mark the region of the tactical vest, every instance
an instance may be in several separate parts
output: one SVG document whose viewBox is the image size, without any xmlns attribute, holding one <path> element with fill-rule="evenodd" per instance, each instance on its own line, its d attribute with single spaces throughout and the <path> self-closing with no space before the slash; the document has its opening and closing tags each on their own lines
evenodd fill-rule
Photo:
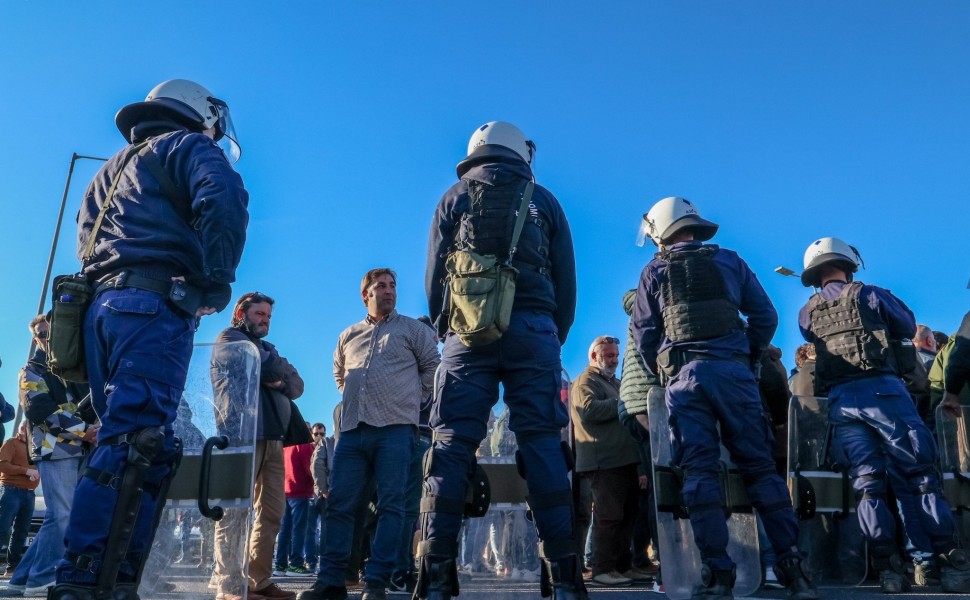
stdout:
<svg viewBox="0 0 970 600">
<path fill-rule="evenodd" d="M 492 255 L 504 262 L 508 256 L 517 213 L 522 200 L 522 193 L 529 180 L 522 178 L 516 178 L 506 184 L 494 185 L 466 178 L 470 203 L 468 212 L 464 213 L 455 234 L 456 249 L 470 251 L 483 256 Z M 538 227 L 542 233 L 542 240 L 537 252 L 540 257 L 548 258 L 548 234 L 541 220 L 536 215 L 531 205 L 529 214 L 525 223 L 531 222 Z M 533 264 L 524 257 L 522 253 L 517 253 L 513 261 L 516 267 L 529 266 L 536 270 L 542 271 L 548 268 L 548 264 Z M 520 246 L 525 236 L 524 232 L 519 241 Z"/>
<path fill-rule="evenodd" d="M 708 245 L 700 248 L 677 252 L 663 251 L 655 255 L 667 263 L 666 278 L 661 285 L 661 293 L 664 304 L 663 317 L 666 337 L 672 342 L 691 342 L 718 338 L 743 329 L 744 325 L 739 316 L 739 308 L 728 296 L 724 277 L 714 261 L 714 254 L 719 250 L 717 245 Z"/>
<path fill-rule="evenodd" d="M 834 384 L 862 376 L 873 375 L 873 371 L 882 370 L 888 366 L 896 367 L 888 332 L 885 325 L 873 311 L 860 311 L 860 294 L 863 284 L 859 282 L 852 282 L 845 286 L 838 297 L 832 300 L 824 300 L 819 292 L 809 301 L 810 329 L 816 337 L 814 343 L 816 354 L 815 389 L 817 395 L 824 395 Z"/>
</svg>

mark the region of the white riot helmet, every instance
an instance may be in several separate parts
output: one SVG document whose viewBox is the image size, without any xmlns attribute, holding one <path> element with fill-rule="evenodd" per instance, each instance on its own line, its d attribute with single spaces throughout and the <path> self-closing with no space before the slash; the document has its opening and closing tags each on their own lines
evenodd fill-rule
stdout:
<svg viewBox="0 0 970 600">
<path fill-rule="evenodd" d="M 851 274 L 856 272 L 860 264 L 864 264 L 859 253 L 856 248 L 837 238 L 831 237 L 824 237 L 815 241 L 806 249 L 803 260 L 804 269 L 801 275 L 801 280 L 804 286 L 809 287 L 816 286 L 820 283 L 817 279 L 818 270 L 823 264 L 839 263 L 838 267 L 846 271 L 851 282 Z"/>
<path fill-rule="evenodd" d="M 694 229 L 694 240 L 705 241 L 711 239 L 719 229 L 717 224 L 703 219 L 695 206 L 688 200 L 678 197 L 667 197 L 657 202 L 643 217 L 637 240 L 637 246 L 643 246 L 648 236 L 658 247 L 678 232 L 689 227 Z"/>
<path fill-rule="evenodd" d="M 209 129 L 214 129 L 213 139 L 219 143 L 230 162 L 235 163 L 241 155 L 241 151 L 231 118 L 228 105 L 223 101 L 213 96 L 206 88 L 192 81 L 181 79 L 174 79 L 160 83 L 149 92 L 144 102 L 135 103 L 124 107 L 118 112 L 115 119 L 118 127 L 127 140 L 131 142 L 131 129 L 139 123 L 163 116 L 173 119 L 186 126 L 193 131 L 201 133 Z"/>
<path fill-rule="evenodd" d="M 500 121 L 491 121 L 479 127 L 471 137 L 468 144 L 467 155 L 471 156 L 476 149 L 485 145 L 498 145 L 513 150 L 524 160 L 531 165 L 535 150 L 535 144 L 526 138 L 525 134 L 517 127 L 511 123 Z"/>
</svg>

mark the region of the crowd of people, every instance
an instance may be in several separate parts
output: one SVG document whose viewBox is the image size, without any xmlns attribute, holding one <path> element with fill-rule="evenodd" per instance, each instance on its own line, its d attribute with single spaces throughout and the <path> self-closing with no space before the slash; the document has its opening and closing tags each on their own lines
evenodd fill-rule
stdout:
<svg viewBox="0 0 970 600">
<path fill-rule="evenodd" d="M 228 377 L 219 348 L 250 343 L 259 360 L 251 511 L 231 511 L 211 525 L 187 512 L 160 517 L 191 430 L 179 425 L 197 320 L 228 307 L 248 223 L 248 194 L 231 164 L 240 153 L 226 103 L 195 82 L 171 79 L 119 112 L 115 121 L 129 145 L 107 162 L 89 187 L 78 215 L 78 253 L 93 299 L 77 328 L 82 329 L 87 386 L 52 373 L 52 338 L 63 344 L 64 321 L 41 314 L 28 324 L 37 350 L 21 373 L 20 402 L 27 424 L 0 449 L 0 535 L 8 546 L 9 580 L 0 595 L 44 595 L 53 600 L 137 600 L 145 568 L 162 543 L 181 548 L 179 561 L 211 565 L 210 586 L 218 600 L 294 600 L 278 578 L 312 573 L 316 579 L 299 600 L 345 600 L 350 586 L 361 584 L 363 600 L 385 600 L 389 592 L 409 593 L 416 600 L 449 600 L 459 594 L 461 579 L 481 572 L 534 583 L 553 600 L 586 600 L 588 586 L 613 587 L 674 578 L 688 568 L 684 548 L 665 544 L 660 512 L 673 512 L 690 523 L 701 566 L 688 574 L 692 599 L 731 599 L 742 559 L 730 554 L 721 448 L 727 448 L 760 526 L 767 580 L 788 588 L 791 600 L 815 600 L 819 595 L 788 486 L 784 429 L 790 395 L 827 398 L 833 453 L 855 489 L 859 530 L 884 593 L 902 593 L 912 584 L 939 584 L 945 592 L 970 592 L 970 567 L 939 476 L 933 417 L 963 418 L 961 401 L 970 373 L 970 314 L 943 348 L 899 298 L 882 288 L 856 281 L 860 252 L 839 238 L 821 237 L 806 249 L 801 283 L 813 289 L 797 320 L 808 345 L 796 352 L 798 368 L 789 385 L 773 340 L 779 316 L 753 272 L 737 253 L 709 243 L 719 228 L 683 197 L 663 198 L 644 215 L 641 234 L 659 248 L 621 304 L 630 317 L 625 343 L 609 334 L 591 340 L 588 367 L 565 388 L 559 356 L 576 314 L 576 269 L 568 221 L 553 193 L 534 182 L 531 166 L 537 146 L 510 122 L 488 122 L 473 133 L 453 185 L 434 209 L 426 271 L 429 317 L 417 319 L 397 313 L 397 274 L 387 267 L 369 270 L 359 286 L 365 317 L 340 333 L 333 356 L 333 377 L 341 394 L 330 439 L 323 423 L 307 424 L 296 403 L 305 390 L 302 375 L 268 339 L 275 300 L 260 291 L 240 295 L 212 353 L 212 383 L 225 427 L 238 386 Z M 489 464 L 514 465 L 529 491 L 487 511 L 483 501 Z M 48 507 L 42 526 L 23 556 L 26 506 L 39 480 Z M 650 444 L 669 444 L 670 463 L 654 465 Z M 657 465 L 675 474 L 672 491 L 652 476 Z M 895 509 L 904 525 L 905 542 L 898 541 Z M 201 538 L 197 554 L 190 540 L 197 527 Z M 678 499 L 660 507 L 659 492 Z M 501 390 L 505 409 L 494 415 Z"/>
</svg>

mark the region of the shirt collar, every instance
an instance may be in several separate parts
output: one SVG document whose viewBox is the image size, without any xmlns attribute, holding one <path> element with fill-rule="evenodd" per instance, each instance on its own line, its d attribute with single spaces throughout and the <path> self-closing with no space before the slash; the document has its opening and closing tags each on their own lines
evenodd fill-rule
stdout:
<svg viewBox="0 0 970 600">
<path fill-rule="evenodd" d="M 389 321 L 393 320 L 398 314 L 395 308 L 390 313 L 378 321 L 373 319 L 369 314 L 365 316 L 365 323 L 372 325 L 377 325 L 382 322 Z"/>
</svg>

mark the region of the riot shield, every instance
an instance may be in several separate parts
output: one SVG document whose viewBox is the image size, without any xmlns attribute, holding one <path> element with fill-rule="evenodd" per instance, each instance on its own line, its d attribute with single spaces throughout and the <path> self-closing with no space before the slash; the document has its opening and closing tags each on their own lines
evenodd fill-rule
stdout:
<svg viewBox="0 0 970 600">
<path fill-rule="evenodd" d="M 140 598 L 160 598 L 170 594 L 180 599 L 209 600 L 222 591 L 246 597 L 248 565 L 247 539 L 251 525 L 256 422 L 259 391 L 260 360 L 256 349 L 248 340 L 223 344 L 195 345 L 185 387 L 174 426 L 175 434 L 182 442 L 183 456 L 169 490 L 150 555 L 145 565 L 139 589 Z"/>
<path fill-rule="evenodd" d="M 799 548 L 806 556 L 803 566 L 816 584 L 833 586 L 858 585 L 865 581 L 867 570 L 866 546 L 855 512 L 857 503 L 848 475 L 840 468 L 833 451 L 832 440 L 833 433 L 828 420 L 829 399 L 812 397 L 793 396 L 789 408 L 788 483 L 796 513 L 799 518 Z"/>
<path fill-rule="evenodd" d="M 459 541 L 458 572 L 462 582 L 496 578 L 505 584 L 518 583 L 534 583 L 539 581 L 539 561 L 537 551 L 537 535 L 526 500 L 528 493 L 526 481 L 519 474 L 515 457 L 518 448 L 515 434 L 507 427 L 510 414 L 506 408 L 495 421 L 487 437 L 483 440 L 477 462 L 487 481 L 487 510 L 482 516 L 465 516 Z M 482 494 L 480 487 L 483 482 L 475 477 L 465 503 L 480 506 L 473 498 Z"/>
<path fill-rule="evenodd" d="M 955 419 L 944 416 L 942 406 L 938 406 L 935 414 L 936 431 L 939 449 L 943 491 L 945 497 L 952 507 L 962 548 L 970 547 L 970 493 L 970 436 L 968 436 L 968 418 L 970 418 L 970 407 L 962 407 L 962 418 Z"/>
<path fill-rule="evenodd" d="M 658 535 L 660 547 L 661 576 L 665 595 L 673 600 L 683 600 L 691 597 L 692 589 L 701 582 L 701 558 L 693 537 L 691 524 L 681 503 L 679 482 L 682 475 L 672 463 L 672 452 L 670 439 L 669 416 L 663 393 L 655 393 L 651 390 L 648 401 Z M 722 479 L 726 508 L 731 512 L 727 521 L 729 536 L 728 553 L 737 566 L 737 579 L 733 591 L 736 596 L 750 596 L 761 586 L 761 563 L 756 519 L 736 468 L 731 462 L 727 450 L 721 446 Z"/>
</svg>

